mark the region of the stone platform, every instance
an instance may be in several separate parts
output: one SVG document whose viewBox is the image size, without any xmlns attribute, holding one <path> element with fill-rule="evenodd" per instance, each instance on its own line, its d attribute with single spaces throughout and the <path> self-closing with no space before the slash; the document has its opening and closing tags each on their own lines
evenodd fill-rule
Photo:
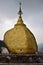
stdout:
<svg viewBox="0 0 43 65">
<path fill-rule="evenodd" d="M 43 65 L 43 63 L 0 63 L 0 65 Z"/>
<path fill-rule="evenodd" d="M 23 65 L 26 64 L 24 65 L 28 64 L 26 65 L 32 64 L 33 64 L 33 65 L 38 63 L 39 64 L 43 64 L 43 54 L 36 54 L 38 55 L 34 54 L 26 54 L 28 55 L 22 54 L 0 54 L 0 65 L 4 65 L 2 64 L 7 65 L 9 64 L 10 65 L 12 64 L 13 65 L 21 64 L 19 65 Z"/>
</svg>

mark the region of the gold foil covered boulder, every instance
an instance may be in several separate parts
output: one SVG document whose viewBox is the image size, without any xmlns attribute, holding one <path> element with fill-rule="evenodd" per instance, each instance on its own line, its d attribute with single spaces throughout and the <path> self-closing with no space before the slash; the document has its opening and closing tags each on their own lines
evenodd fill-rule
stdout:
<svg viewBox="0 0 43 65">
<path fill-rule="evenodd" d="M 15 24 L 14 28 L 10 30 L 7 31 L 4 36 L 4 41 L 6 45 L 11 52 L 12 53 L 17 53 L 17 54 L 21 53 L 22 50 L 24 54 L 31 54 L 37 52 L 38 50 L 37 44 L 34 36 L 32 33 L 26 26 L 23 22 L 21 15 L 22 14 L 21 10 L 21 6 L 20 8 L 19 15 L 19 20 L 18 18 L 17 24 Z"/>
</svg>

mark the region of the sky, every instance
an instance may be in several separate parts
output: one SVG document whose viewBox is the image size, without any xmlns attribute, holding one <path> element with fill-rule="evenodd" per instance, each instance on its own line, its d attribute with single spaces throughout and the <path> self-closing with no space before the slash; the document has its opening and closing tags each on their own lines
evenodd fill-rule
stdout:
<svg viewBox="0 0 43 65">
<path fill-rule="evenodd" d="M 14 26 L 17 22 L 18 18 L 19 4 L 21 1 L 22 5 L 22 9 L 23 13 L 22 18 L 27 27 L 29 28 L 34 35 L 36 39 L 37 43 L 38 44 L 43 43 L 43 0 L 0 0 L 0 40 L 3 40 L 4 39 L 4 35 L 6 31 L 14 27 Z"/>
</svg>

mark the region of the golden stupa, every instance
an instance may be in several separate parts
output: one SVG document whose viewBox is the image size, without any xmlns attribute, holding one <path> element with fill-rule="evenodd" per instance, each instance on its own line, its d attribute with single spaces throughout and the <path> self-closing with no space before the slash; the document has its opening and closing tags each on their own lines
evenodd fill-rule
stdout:
<svg viewBox="0 0 43 65">
<path fill-rule="evenodd" d="M 17 24 L 15 24 L 14 28 L 7 31 L 4 36 L 4 41 L 6 45 L 11 52 L 11 53 L 15 53 L 19 54 L 21 51 L 22 50 L 24 54 L 30 54 L 34 53 L 38 51 L 38 49 L 37 45 L 36 40 L 33 34 L 26 26 L 23 22 L 21 15 L 22 14 L 21 7 L 21 2 L 20 4 L 19 17 L 18 22 L 17 20 Z"/>
</svg>

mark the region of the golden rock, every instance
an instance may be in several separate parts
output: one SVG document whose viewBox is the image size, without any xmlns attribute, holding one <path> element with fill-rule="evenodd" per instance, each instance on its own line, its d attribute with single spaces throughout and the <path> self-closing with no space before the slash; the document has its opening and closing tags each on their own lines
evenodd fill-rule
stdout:
<svg viewBox="0 0 43 65">
<path fill-rule="evenodd" d="M 4 36 L 4 41 L 9 50 L 13 53 L 15 53 L 19 54 L 21 51 L 22 50 L 24 54 L 30 54 L 34 53 L 38 51 L 38 49 L 37 45 L 36 40 L 33 34 L 26 26 L 23 22 L 21 15 L 21 11 L 20 13 L 19 20 L 18 18 L 17 25 L 16 23 L 13 29 L 7 31 Z M 21 9 L 20 8 L 20 10 L 21 10 Z"/>
</svg>

